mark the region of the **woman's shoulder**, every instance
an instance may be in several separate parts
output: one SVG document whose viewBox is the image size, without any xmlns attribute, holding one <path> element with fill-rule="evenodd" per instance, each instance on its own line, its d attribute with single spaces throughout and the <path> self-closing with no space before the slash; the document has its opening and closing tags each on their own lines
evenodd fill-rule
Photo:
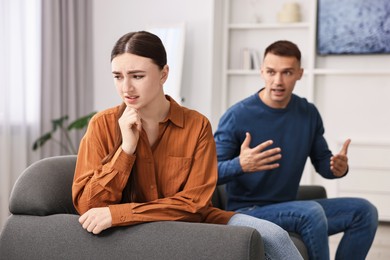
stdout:
<svg viewBox="0 0 390 260">
<path fill-rule="evenodd" d="M 106 109 L 98 112 L 92 117 L 91 121 L 98 121 L 103 120 L 114 117 L 117 118 L 118 118 L 119 108 L 120 110 L 120 105 L 117 106 L 109 108 Z"/>
<path fill-rule="evenodd" d="M 197 110 L 181 105 L 176 102 L 171 100 L 171 120 L 176 121 L 179 125 L 181 121 L 181 123 L 188 122 L 186 123 L 193 122 L 198 122 L 196 123 L 203 122 L 209 122 L 208 118 L 203 114 Z"/>
<path fill-rule="evenodd" d="M 185 107 L 182 107 L 183 111 L 184 119 L 186 122 L 192 122 L 196 123 L 209 124 L 209 120 L 205 115 L 200 112 L 196 110 Z"/>
<path fill-rule="evenodd" d="M 89 128 L 97 130 L 98 128 L 102 131 L 110 129 L 114 129 L 116 126 L 119 116 L 120 105 L 113 107 L 97 112 L 91 119 L 89 123 Z"/>
</svg>

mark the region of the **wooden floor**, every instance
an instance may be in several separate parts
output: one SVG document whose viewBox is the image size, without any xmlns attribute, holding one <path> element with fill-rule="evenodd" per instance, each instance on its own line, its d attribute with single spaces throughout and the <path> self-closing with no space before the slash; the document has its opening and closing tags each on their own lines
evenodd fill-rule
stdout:
<svg viewBox="0 0 390 260">
<path fill-rule="evenodd" d="M 383 259 L 390 260 L 390 222 L 381 222 L 378 229 L 372 246 L 366 260 L 385 260 Z M 335 252 L 338 244 L 343 234 L 339 234 L 330 237 L 330 247 L 331 259 L 334 259 Z"/>
</svg>

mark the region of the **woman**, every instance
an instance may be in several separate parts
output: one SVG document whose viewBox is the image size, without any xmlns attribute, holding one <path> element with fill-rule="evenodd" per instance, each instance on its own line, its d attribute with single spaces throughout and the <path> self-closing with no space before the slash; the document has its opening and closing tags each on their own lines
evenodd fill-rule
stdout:
<svg viewBox="0 0 390 260">
<path fill-rule="evenodd" d="M 217 165 L 216 150 L 211 127 L 207 118 L 195 111 L 180 106 L 171 98 L 163 93 L 163 84 L 167 79 L 169 71 L 164 47 L 160 39 L 153 34 L 142 31 L 129 33 L 121 37 L 114 46 L 111 55 L 112 72 L 117 91 L 123 101 L 122 105 L 97 113 L 90 122 L 88 129 L 80 144 L 72 191 L 74 204 L 81 216 L 79 220 L 84 229 L 95 234 L 113 226 L 133 225 L 146 222 L 161 221 L 183 221 L 248 226 L 258 229 L 264 240 L 266 256 L 271 259 L 301 259 L 300 255 L 285 231 L 272 223 L 245 215 L 221 210 L 211 205 L 211 198 L 217 182 Z"/>
</svg>

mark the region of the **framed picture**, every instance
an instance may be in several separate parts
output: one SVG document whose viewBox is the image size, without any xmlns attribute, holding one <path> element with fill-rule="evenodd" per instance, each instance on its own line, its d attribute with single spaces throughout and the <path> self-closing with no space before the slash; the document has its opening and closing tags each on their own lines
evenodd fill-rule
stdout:
<svg viewBox="0 0 390 260">
<path fill-rule="evenodd" d="M 167 62 L 169 66 L 169 75 L 167 80 L 164 85 L 164 92 L 169 95 L 177 102 L 181 105 L 183 97 L 181 95 L 182 73 L 184 56 L 185 40 L 185 22 L 181 23 L 174 24 L 156 25 L 149 26 L 148 31 L 155 34 L 160 38 L 163 43 L 167 53 Z"/>
<path fill-rule="evenodd" d="M 359 54 L 377 54 L 390 53 L 390 0 L 318 0 L 317 25 L 317 53 L 320 55 Z"/>
</svg>

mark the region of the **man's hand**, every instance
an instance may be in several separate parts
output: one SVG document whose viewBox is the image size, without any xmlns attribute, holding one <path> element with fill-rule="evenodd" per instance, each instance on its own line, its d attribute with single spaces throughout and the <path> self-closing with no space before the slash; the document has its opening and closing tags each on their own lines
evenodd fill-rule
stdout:
<svg viewBox="0 0 390 260">
<path fill-rule="evenodd" d="M 330 166 L 331 170 L 335 176 L 340 177 L 346 174 L 348 169 L 348 159 L 347 154 L 349 145 L 351 142 L 350 138 L 349 140 L 348 138 L 344 143 L 342 148 L 340 152 L 336 155 L 331 157 L 330 162 Z"/>
<path fill-rule="evenodd" d="M 270 170 L 279 167 L 279 164 L 274 162 L 281 158 L 281 149 L 277 147 L 264 151 L 268 147 L 273 144 L 273 140 L 269 140 L 258 145 L 252 149 L 249 146 L 251 139 L 250 133 L 246 133 L 246 137 L 241 146 L 241 149 L 239 157 L 240 164 L 243 171 L 248 173 L 257 171 Z"/>
<path fill-rule="evenodd" d="M 93 208 L 89 210 L 85 213 L 79 218 L 79 222 L 81 223 L 83 228 L 87 230 L 88 232 L 92 232 L 94 234 L 98 234 L 102 231 L 112 226 L 112 220 L 111 213 L 108 207 L 102 207 L 98 208 Z"/>
</svg>

